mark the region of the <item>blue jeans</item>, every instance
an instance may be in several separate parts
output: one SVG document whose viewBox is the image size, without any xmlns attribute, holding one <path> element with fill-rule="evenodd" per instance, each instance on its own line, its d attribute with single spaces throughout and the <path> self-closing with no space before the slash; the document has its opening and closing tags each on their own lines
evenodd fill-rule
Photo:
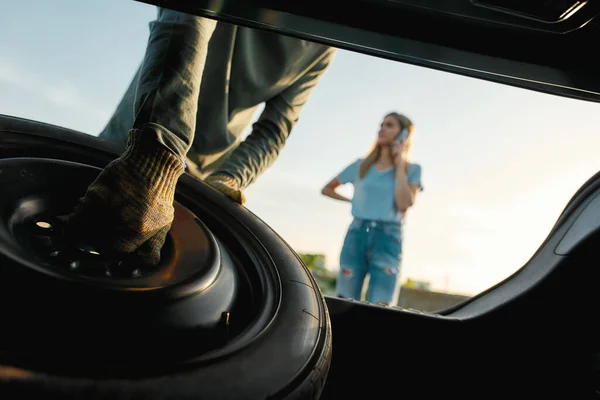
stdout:
<svg viewBox="0 0 600 400">
<path fill-rule="evenodd" d="M 367 302 L 393 304 L 400 270 L 402 246 L 402 228 L 400 222 L 384 222 L 355 219 L 349 226 L 344 242 L 340 257 L 340 269 L 337 280 L 336 288 L 337 296 L 361 300 L 361 295 L 365 278 L 369 273 L 369 282 L 367 294 Z"/>
</svg>

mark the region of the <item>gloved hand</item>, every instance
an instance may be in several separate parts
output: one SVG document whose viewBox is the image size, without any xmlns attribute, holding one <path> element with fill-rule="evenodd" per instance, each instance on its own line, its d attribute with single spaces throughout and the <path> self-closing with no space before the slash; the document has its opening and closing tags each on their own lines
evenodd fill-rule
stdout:
<svg viewBox="0 0 600 400">
<path fill-rule="evenodd" d="M 173 203 L 176 184 L 185 167 L 183 161 L 157 142 L 152 134 L 145 134 L 140 130 L 131 130 L 125 153 L 109 164 L 88 188 L 86 193 L 68 218 L 66 231 L 68 236 L 93 247 L 99 253 L 106 256 L 116 256 L 129 255 L 146 266 L 155 266 L 160 260 L 160 252 L 172 223 L 174 215 Z"/>
<path fill-rule="evenodd" d="M 222 175 L 218 174 L 210 175 L 203 181 L 208 184 L 217 190 L 226 195 L 234 201 L 242 205 L 245 205 L 246 199 L 244 193 L 239 189 L 239 185 L 235 179 L 227 175 Z"/>
</svg>

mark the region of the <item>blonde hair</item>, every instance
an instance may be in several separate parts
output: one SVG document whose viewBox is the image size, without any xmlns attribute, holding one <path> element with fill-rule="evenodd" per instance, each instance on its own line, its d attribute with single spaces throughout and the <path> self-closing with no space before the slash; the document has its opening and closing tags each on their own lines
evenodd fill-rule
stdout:
<svg viewBox="0 0 600 400">
<path fill-rule="evenodd" d="M 391 112 L 384 117 L 394 117 L 400 126 L 400 130 L 399 132 L 406 128 L 408 131 L 408 137 L 404 144 L 405 159 L 408 161 L 412 142 L 412 138 L 414 130 L 414 125 L 409 118 L 396 112 Z M 376 140 L 368 153 L 359 166 L 359 177 L 360 179 L 364 178 L 372 166 L 379 158 L 381 154 L 381 147 Z"/>
</svg>

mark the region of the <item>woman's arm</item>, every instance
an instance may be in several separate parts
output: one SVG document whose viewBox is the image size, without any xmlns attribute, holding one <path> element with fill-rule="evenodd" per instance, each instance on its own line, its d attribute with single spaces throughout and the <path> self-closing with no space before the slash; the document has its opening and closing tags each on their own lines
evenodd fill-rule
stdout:
<svg viewBox="0 0 600 400">
<path fill-rule="evenodd" d="M 321 191 L 322 194 L 328 197 L 338 200 L 342 201 L 351 202 L 351 200 L 350 199 L 339 194 L 334 190 L 341 185 L 341 184 L 337 177 L 331 180 L 327 185 L 325 185 Z"/>
<path fill-rule="evenodd" d="M 403 213 L 407 211 L 410 207 L 414 205 L 416 199 L 416 195 L 420 185 L 413 183 L 409 183 L 405 169 L 406 168 L 396 168 L 395 193 L 395 203 L 398 210 Z"/>
</svg>

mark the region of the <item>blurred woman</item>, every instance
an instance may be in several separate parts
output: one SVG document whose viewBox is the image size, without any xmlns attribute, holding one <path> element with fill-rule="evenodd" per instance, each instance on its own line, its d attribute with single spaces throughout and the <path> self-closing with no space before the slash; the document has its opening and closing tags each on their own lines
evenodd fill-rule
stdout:
<svg viewBox="0 0 600 400">
<path fill-rule="evenodd" d="M 336 285 L 336 296 L 360 300 L 365 278 L 369 274 L 369 283 L 367 291 L 367 301 L 386 305 L 395 304 L 402 253 L 402 221 L 407 210 L 414 205 L 417 193 L 423 190 L 421 182 L 421 165 L 408 161 L 414 129 L 414 124 L 405 116 L 394 112 L 385 116 L 382 122 L 375 142 L 371 150 L 364 159 L 358 159 L 346 167 L 322 189 L 322 194 L 337 200 L 351 202 L 353 220 L 347 231 L 340 257 L 340 270 Z M 336 188 L 348 182 L 354 185 L 354 193 L 351 200 L 337 193 Z"/>
</svg>

